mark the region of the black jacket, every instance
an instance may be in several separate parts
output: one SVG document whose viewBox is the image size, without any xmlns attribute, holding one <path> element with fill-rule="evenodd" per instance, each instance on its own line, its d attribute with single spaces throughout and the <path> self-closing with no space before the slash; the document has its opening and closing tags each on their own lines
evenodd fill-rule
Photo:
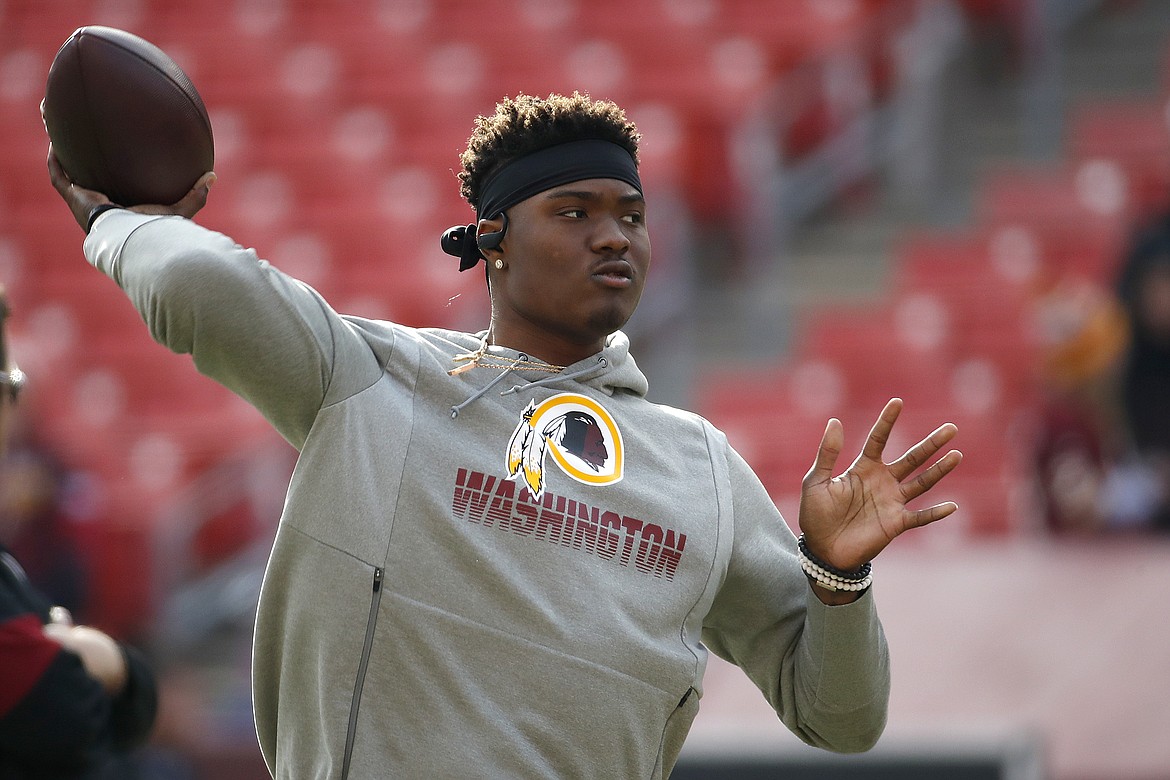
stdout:
<svg viewBox="0 0 1170 780">
<path fill-rule="evenodd" d="M 21 780 L 28 778 L 110 778 L 116 776 L 118 757 L 146 740 L 157 713 L 157 684 L 153 673 L 138 650 L 120 643 L 127 661 L 128 677 L 126 688 L 113 698 L 84 669 L 79 657 L 43 635 L 42 628 L 49 620 L 49 601 L 31 585 L 23 570 L 7 550 L 0 545 L 0 779 Z"/>
</svg>

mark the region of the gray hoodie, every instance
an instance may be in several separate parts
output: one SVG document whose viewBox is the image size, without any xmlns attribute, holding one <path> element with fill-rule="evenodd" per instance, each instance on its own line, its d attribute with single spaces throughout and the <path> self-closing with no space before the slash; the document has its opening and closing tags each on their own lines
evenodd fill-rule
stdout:
<svg viewBox="0 0 1170 780">
<path fill-rule="evenodd" d="M 602 352 L 557 374 L 512 364 L 520 353 L 493 347 L 477 367 L 451 375 L 480 344 L 479 336 L 338 315 L 316 292 L 224 237 L 188 221 L 115 211 L 102 216 L 84 245 L 88 259 L 122 286 L 160 343 L 193 357 L 197 368 L 252 403 L 300 453 L 263 583 L 253 651 L 253 693 L 259 742 L 271 772 L 278 778 L 550 778 L 660 778 L 669 774 L 698 707 L 708 650 L 738 665 L 756 684 L 788 728 L 808 743 L 839 751 L 867 750 L 884 727 L 889 688 L 887 648 L 870 593 L 848 606 L 826 607 L 816 599 L 797 563 L 794 536 L 751 470 L 707 420 L 646 401 L 647 384 L 618 332 Z"/>
</svg>

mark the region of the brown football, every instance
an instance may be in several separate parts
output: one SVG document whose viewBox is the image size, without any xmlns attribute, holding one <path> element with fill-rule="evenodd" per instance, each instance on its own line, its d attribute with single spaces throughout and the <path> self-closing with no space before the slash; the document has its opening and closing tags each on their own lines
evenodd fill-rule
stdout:
<svg viewBox="0 0 1170 780">
<path fill-rule="evenodd" d="M 198 92 L 183 70 L 160 48 L 129 32 L 102 26 L 86 26 L 75 31 L 60 48 L 49 70 L 43 107 L 45 126 L 59 162 L 75 184 L 101 192 L 119 205 L 170 204 L 182 199 L 202 174 L 213 169 L 214 157 L 213 133 L 208 113 Z"/>
</svg>

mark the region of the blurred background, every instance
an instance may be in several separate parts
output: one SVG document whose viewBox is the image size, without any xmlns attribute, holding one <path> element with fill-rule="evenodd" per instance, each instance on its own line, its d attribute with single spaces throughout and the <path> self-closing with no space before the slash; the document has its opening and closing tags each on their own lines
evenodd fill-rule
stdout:
<svg viewBox="0 0 1170 780">
<path fill-rule="evenodd" d="M 0 532 L 40 585 L 80 617 L 148 650 L 164 680 L 162 718 L 139 767 L 141 778 L 266 778 L 252 728 L 248 674 L 251 626 L 260 579 L 295 454 L 249 408 L 155 343 L 113 283 L 83 262 L 82 235 L 48 183 L 39 104 L 52 55 L 77 26 L 105 23 L 155 42 L 182 65 L 205 98 L 216 133 L 218 182 L 198 222 L 226 233 L 320 290 L 341 311 L 476 331 L 488 322 L 482 275 L 458 273 L 437 242 L 444 228 L 472 220 L 453 175 L 474 120 L 505 94 L 583 91 L 619 102 L 644 132 L 642 166 L 655 254 L 649 289 L 629 330 L 654 400 L 697 410 L 719 425 L 754 466 L 791 523 L 799 489 L 829 415 L 841 418 L 853 451 L 888 396 L 908 403 L 890 453 L 952 419 L 966 460 L 938 491 L 962 507 L 951 519 L 901 538 L 875 565 L 875 591 L 893 653 L 894 688 L 888 732 L 872 755 L 833 760 L 799 746 L 738 671 L 712 659 L 701 709 L 678 776 L 712 776 L 735 760 L 855 777 L 965 777 L 1166 780 L 1170 766 L 1170 218 L 1170 3 L 1156 0 L 232 0 L 0 0 L 0 276 L 12 301 L 14 353 L 32 379 L 0 484 Z"/>
</svg>

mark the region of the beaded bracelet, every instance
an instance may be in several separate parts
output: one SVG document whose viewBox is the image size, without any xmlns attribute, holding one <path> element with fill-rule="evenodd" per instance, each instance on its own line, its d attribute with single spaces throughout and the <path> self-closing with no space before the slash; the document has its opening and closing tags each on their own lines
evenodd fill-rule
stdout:
<svg viewBox="0 0 1170 780">
<path fill-rule="evenodd" d="M 802 569 L 809 578 L 826 589 L 833 591 L 863 591 L 872 585 L 872 565 L 868 562 L 862 565 L 858 571 L 850 572 L 838 569 L 816 557 L 809 550 L 803 534 L 798 539 L 798 559 Z"/>
</svg>

